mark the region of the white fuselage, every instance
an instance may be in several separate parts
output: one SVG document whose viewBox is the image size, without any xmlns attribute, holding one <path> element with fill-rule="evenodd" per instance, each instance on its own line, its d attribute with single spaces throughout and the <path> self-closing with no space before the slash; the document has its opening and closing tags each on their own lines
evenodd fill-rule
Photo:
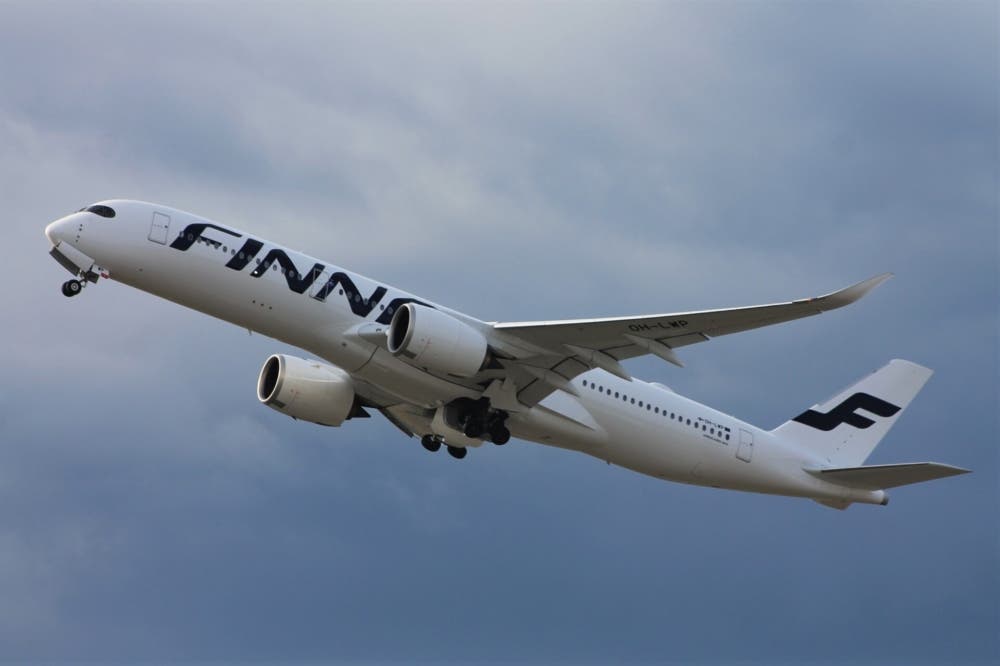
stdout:
<svg viewBox="0 0 1000 666">
<path fill-rule="evenodd" d="M 359 395 L 379 404 L 403 403 L 432 409 L 460 397 L 479 398 L 483 388 L 469 382 L 438 377 L 405 362 L 370 337 L 386 330 L 394 308 L 408 301 L 428 304 L 479 330 L 488 331 L 491 325 L 317 259 L 178 210 L 135 201 L 107 201 L 118 212 L 112 220 L 82 211 L 53 222 L 45 231 L 54 245 L 65 243 L 93 260 L 106 277 L 306 350 L 349 372 Z M 570 381 L 577 395 L 558 390 L 532 408 L 512 413 L 507 424 L 514 437 L 582 452 L 650 476 L 691 484 L 776 494 L 875 503 L 882 502 L 882 492 L 850 489 L 822 481 L 803 470 L 820 464 L 805 451 L 765 431 L 686 398 L 666 388 L 637 380 L 627 381 L 597 368 Z"/>
</svg>

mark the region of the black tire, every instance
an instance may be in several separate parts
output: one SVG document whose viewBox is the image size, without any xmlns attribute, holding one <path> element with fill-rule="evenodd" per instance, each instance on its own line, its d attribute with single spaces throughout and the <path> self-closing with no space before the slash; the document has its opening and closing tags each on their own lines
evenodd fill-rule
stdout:
<svg viewBox="0 0 1000 666">
<path fill-rule="evenodd" d="M 491 439 L 495 445 L 504 445 L 510 440 L 511 434 L 509 430 L 503 426 L 500 427 L 491 432 Z"/>
<path fill-rule="evenodd" d="M 431 435 L 426 435 L 421 438 L 421 443 L 424 448 L 428 451 L 433 452 L 437 452 L 441 446 L 441 441 Z"/>
<path fill-rule="evenodd" d="M 467 437 L 473 439 L 478 439 L 484 434 L 484 427 L 482 423 L 475 419 L 470 419 L 465 425 L 463 429 L 463 434 Z"/>
<path fill-rule="evenodd" d="M 447 449 L 449 454 L 453 457 L 457 459 L 463 459 L 467 454 L 467 449 L 463 447 L 455 447 L 448 444 Z"/>
<path fill-rule="evenodd" d="M 76 280 L 69 280 L 62 285 L 62 293 L 68 297 L 72 297 L 80 293 L 82 289 L 82 284 Z"/>
</svg>

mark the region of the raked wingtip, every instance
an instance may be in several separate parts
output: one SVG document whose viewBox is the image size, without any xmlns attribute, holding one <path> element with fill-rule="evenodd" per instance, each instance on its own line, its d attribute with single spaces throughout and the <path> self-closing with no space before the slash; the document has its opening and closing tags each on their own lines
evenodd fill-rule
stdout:
<svg viewBox="0 0 1000 666">
<path fill-rule="evenodd" d="M 862 298 L 881 284 L 894 276 L 894 273 L 883 273 L 822 297 L 828 304 L 830 309 L 841 307 L 853 303 Z"/>
</svg>

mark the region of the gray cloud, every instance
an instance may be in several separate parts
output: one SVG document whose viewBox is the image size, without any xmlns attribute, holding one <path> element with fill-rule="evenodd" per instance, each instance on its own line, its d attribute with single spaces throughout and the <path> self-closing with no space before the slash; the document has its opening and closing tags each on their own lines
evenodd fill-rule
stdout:
<svg viewBox="0 0 1000 666">
<path fill-rule="evenodd" d="M 989 3 L 913 4 L 529 5 L 120 4 L 0 6 L 0 167 L 8 251 L 0 357 L 6 380 L 0 395 L 0 656 L 9 660 L 356 660 L 823 662 L 985 662 L 998 658 L 997 408 L 998 199 L 997 8 Z M 636 360 L 633 371 L 767 428 L 897 355 L 936 368 L 935 377 L 875 455 L 875 462 L 934 459 L 975 468 L 975 475 L 897 491 L 888 508 L 854 507 L 844 515 L 804 502 L 659 483 L 578 455 L 522 443 L 477 450 L 461 463 L 428 454 L 381 419 L 331 430 L 288 421 L 256 404 L 251 390 L 260 361 L 283 346 L 110 283 L 69 302 L 57 292 L 62 270 L 45 255 L 44 223 L 89 202 L 114 195 L 160 201 L 235 224 L 488 319 L 550 318 L 728 306 L 811 295 L 889 269 L 898 276 L 856 307 L 686 350 L 687 370 Z"/>
</svg>

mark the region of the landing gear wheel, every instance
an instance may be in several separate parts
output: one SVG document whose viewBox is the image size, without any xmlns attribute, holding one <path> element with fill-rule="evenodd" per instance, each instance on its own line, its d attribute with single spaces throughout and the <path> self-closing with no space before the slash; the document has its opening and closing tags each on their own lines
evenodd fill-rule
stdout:
<svg viewBox="0 0 1000 666">
<path fill-rule="evenodd" d="M 441 441 L 433 435 L 424 435 L 421 439 L 422 446 L 428 451 L 433 452 L 437 452 L 441 446 Z"/>
<path fill-rule="evenodd" d="M 470 419 L 465 425 L 463 429 L 463 434 L 470 439 L 478 439 L 484 434 L 484 428 L 482 423 L 475 419 Z"/>
<path fill-rule="evenodd" d="M 77 280 L 69 280 L 62 285 L 62 292 L 64 296 L 73 297 L 81 292 L 83 285 L 81 281 Z"/>
<path fill-rule="evenodd" d="M 448 444 L 447 449 L 449 454 L 456 459 L 460 459 L 464 458 L 467 454 L 467 449 L 463 447 L 455 447 Z"/>
<path fill-rule="evenodd" d="M 500 445 L 506 444 L 510 439 L 511 433 L 505 426 L 501 425 L 497 428 L 491 430 L 491 439 L 495 445 Z"/>
</svg>

